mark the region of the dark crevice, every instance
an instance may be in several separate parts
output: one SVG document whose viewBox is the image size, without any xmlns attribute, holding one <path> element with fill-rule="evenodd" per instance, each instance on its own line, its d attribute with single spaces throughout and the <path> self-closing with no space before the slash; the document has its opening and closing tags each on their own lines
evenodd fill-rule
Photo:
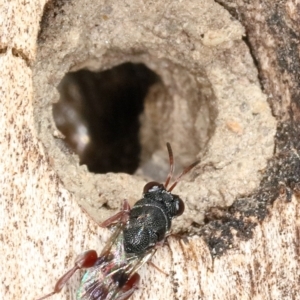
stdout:
<svg viewBox="0 0 300 300">
<path fill-rule="evenodd" d="M 219 4 L 221 6 L 226 10 L 227 10 L 232 17 L 236 20 L 241 21 L 241 14 L 238 9 L 238 8 L 231 6 L 230 5 L 230 1 L 226 1 L 226 3 L 223 1 L 219 0 L 215 0 L 215 2 Z"/>
<path fill-rule="evenodd" d="M 59 87 L 61 98 L 59 102 L 53 105 L 53 111 L 54 119 L 58 128 L 66 137 L 66 142 L 80 158 L 80 163 L 88 166 L 89 171 L 96 173 L 119 172 L 134 173 L 138 167 L 141 149 L 139 138 L 139 132 L 140 126 L 139 117 L 144 108 L 144 100 L 151 85 L 159 81 L 159 77 L 143 64 L 124 63 L 109 70 L 98 72 L 93 72 L 86 70 L 82 70 L 72 73 L 68 73 L 62 81 Z"/>
<path fill-rule="evenodd" d="M 13 56 L 21 58 L 25 61 L 26 65 L 29 66 L 29 63 L 30 61 L 26 54 L 24 53 L 22 49 L 12 48 L 12 52 Z"/>
<path fill-rule="evenodd" d="M 258 71 L 258 80 L 260 85 L 260 89 L 263 90 L 264 90 L 263 81 L 260 70 L 261 70 L 259 62 L 256 56 L 255 55 L 253 47 L 249 40 L 249 37 L 247 33 L 246 32 L 246 37 L 245 35 L 242 39 L 248 47 L 250 54 L 252 58 L 253 62 L 255 66 Z"/>
<path fill-rule="evenodd" d="M 3 54 L 7 52 L 7 48 L 9 47 L 5 46 L 7 47 L 0 48 L 0 54 Z"/>
<path fill-rule="evenodd" d="M 46 30 L 45 29 L 49 27 L 54 21 L 59 14 L 64 14 L 64 10 L 62 9 L 64 5 L 64 4 L 68 2 L 68 0 L 50 0 L 45 4 L 42 17 L 40 23 L 40 29 L 38 35 L 38 42 L 42 42 L 46 40 L 46 39 L 50 37 L 46 34 Z"/>
</svg>

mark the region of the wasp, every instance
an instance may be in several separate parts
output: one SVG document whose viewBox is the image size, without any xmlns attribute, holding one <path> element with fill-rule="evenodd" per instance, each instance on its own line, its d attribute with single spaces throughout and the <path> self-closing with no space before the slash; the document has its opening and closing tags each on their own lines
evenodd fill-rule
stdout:
<svg viewBox="0 0 300 300">
<path fill-rule="evenodd" d="M 164 244 L 165 240 L 170 234 L 172 219 L 181 215 L 184 211 L 184 202 L 179 196 L 171 193 L 181 178 L 200 162 L 198 160 L 186 168 L 182 172 L 169 187 L 170 181 L 172 180 L 174 169 L 174 162 L 172 149 L 169 143 L 167 145 L 170 168 L 169 173 L 164 184 L 156 182 L 149 182 L 144 186 L 143 197 L 130 208 L 129 203 L 124 199 L 122 210 L 102 223 L 101 227 L 109 227 L 113 229 L 113 234 L 98 257 L 96 250 L 89 250 L 79 255 L 76 259 L 73 267 L 62 276 L 57 282 L 52 292 L 37 300 L 42 300 L 60 292 L 67 282 L 77 270 L 83 269 L 87 269 L 81 281 L 77 294 L 77 300 L 125 300 L 129 298 L 138 287 L 140 277 L 137 272 L 145 263 L 149 262 L 157 249 Z"/>
</svg>

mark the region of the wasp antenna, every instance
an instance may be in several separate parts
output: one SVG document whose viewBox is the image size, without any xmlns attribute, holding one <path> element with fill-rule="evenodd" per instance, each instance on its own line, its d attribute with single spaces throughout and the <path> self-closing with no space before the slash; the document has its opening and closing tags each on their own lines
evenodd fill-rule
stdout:
<svg viewBox="0 0 300 300">
<path fill-rule="evenodd" d="M 182 177 L 195 167 L 200 161 L 201 160 L 199 160 L 195 162 L 190 165 L 183 170 L 181 174 L 180 174 L 172 185 L 168 190 L 168 192 L 171 192 L 175 187 L 178 183 Z"/>
<path fill-rule="evenodd" d="M 164 186 L 167 190 L 167 187 L 169 183 L 172 178 L 174 170 L 174 160 L 173 153 L 170 143 L 167 142 L 166 144 L 167 146 L 169 157 L 169 162 L 170 168 L 169 173 L 167 177 L 165 182 Z"/>
</svg>

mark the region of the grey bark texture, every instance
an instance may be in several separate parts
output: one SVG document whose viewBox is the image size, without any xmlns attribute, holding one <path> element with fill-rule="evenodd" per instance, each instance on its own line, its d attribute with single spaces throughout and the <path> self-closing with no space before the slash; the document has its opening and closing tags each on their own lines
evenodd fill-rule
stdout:
<svg viewBox="0 0 300 300">
<path fill-rule="evenodd" d="M 168 1 L 117 1 L 113 4 L 106 1 L 92 1 L 6 2 L 0 3 L 0 112 L 0 147 L 2 155 L 0 159 L 0 209 L 1 299 L 35 299 L 51 292 L 58 278 L 72 266 L 76 256 L 89 248 L 100 252 L 112 232 L 97 225 L 119 209 L 124 197 L 132 204 L 139 199 L 145 181 L 163 179 L 168 170 L 165 142 L 170 141 L 181 168 L 199 157 L 201 161 L 190 176 L 180 182 L 175 191 L 186 203 L 186 211 L 174 224 L 174 231 L 184 234 L 185 238 L 169 237 L 166 246 L 159 248 L 152 261 L 168 275 L 147 264 L 140 270 L 141 284 L 131 299 L 300 299 L 300 209 L 299 205 L 300 183 L 299 137 L 300 125 L 299 78 L 300 62 L 299 57 L 300 7 L 297 1 L 202 1 L 183 1 Z M 142 150 L 140 167 L 135 175 L 111 173 L 95 175 L 79 164 L 79 159 L 64 146 L 62 135 L 57 131 L 52 115 L 52 104 L 60 100 L 57 87 L 67 72 L 81 69 L 104 70 L 128 61 L 135 63 L 143 63 L 160 76 L 161 82 L 149 91 L 141 119 L 140 141 Z M 67 284 L 63 291 L 51 299 L 73 299 L 82 274 L 77 274 Z"/>
</svg>

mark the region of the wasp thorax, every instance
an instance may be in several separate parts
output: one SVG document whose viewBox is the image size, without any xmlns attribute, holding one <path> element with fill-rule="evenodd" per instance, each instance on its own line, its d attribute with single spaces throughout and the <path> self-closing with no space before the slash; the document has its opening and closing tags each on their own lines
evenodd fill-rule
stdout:
<svg viewBox="0 0 300 300">
<path fill-rule="evenodd" d="M 123 232 L 124 234 L 124 248 L 126 252 L 126 253 L 141 254 L 147 251 L 148 249 L 153 247 L 158 241 L 158 236 L 150 229 L 152 228 L 146 228 L 137 224 L 131 224 L 131 226 L 127 228 L 125 228 Z"/>
<path fill-rule="evenodd" d="M 123 230 L 124 236 L 124 245 L 126 253 L 134 253 L 136 254 L 145 252 L 164 239 L 171 227 L 171 222 L 173 218 L 183 213 L 184 209 L 184 205 L 182 200 L 178 196 L 171 193 L 166 190 L 163 185 L 156 182 L 151 182 L 145 185 L 143 198 L 136 203 L 131 210 L 128 222 Z"/>
</svg>

